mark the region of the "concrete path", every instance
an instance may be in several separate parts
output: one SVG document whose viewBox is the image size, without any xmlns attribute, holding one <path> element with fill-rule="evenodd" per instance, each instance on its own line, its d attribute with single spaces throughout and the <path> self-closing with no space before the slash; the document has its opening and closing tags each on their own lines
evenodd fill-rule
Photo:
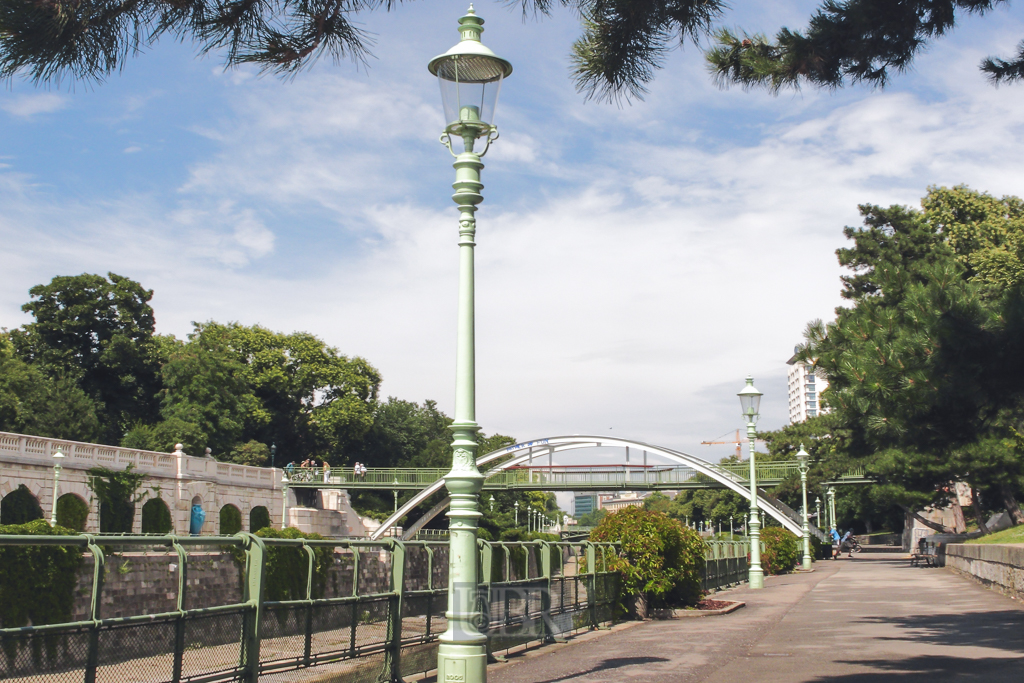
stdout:
<svg viewBox="0 0 1024 683">
<path fill-rule="evenodd" d="M 1024 609 L 1021 604 L 942 568 L 910 567 L 905 555 L 862 554 L 851 560 L 815 562 L 815 572 L 767 578 L 765 589 L 753 592 L 743 586 L 714 596 L 745 601 L 747 607 L 725 616 L 647 622 L 602 636 L 539 649 L 527 657 L 519 656 L 489 669 L 489 683 L 512 683 L 713 681 L 717 683 L 882 683 L 939 683 L 957 681 L 1024 683 Z"/>
</svg>

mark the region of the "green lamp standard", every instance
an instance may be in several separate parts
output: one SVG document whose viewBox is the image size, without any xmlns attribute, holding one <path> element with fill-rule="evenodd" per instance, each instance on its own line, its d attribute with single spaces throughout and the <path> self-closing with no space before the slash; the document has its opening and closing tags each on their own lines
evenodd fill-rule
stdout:
<svg viewBox="0 0 1024 683">
<path fill-rule="evenodd" d="M 493 493 L 490 497 L 489 502 L 489 507 L 491 512 L 493 513 L 494 509 L 495 499 L 493 495 Z"/>
<path fill-rule="evenodd" d="M 397 513 L 398 503 L 398 492 L 397 487 L 399 483 L 397 480 L 397 477 L 395 477 L 393 483 L 394 489 L 393 487 L 394 507 L 394 513 Z"/>
<path fill-rule="evenodd" d="M 460 43 L 428 62 L 428 70 L 439 79 L 446 124 L 441 140 L 455 158 L 456 176 L 453 199 L 459 208 L 459 286 L 457 324 L 456 390 L 454 416 L 452 469 L 444 479 L 451 498 L 449 513 L 450 525 L 448 628 L 439 638 L 438 663 L 438 680 L 453 683 L 483 683 L 486 679 L 486 637 L 476 625 L 482 620 L 478 603 L 477 537 L 480 493 L 484 479 L 476 465 L 478 423 L 475 419 L 475 312 L 474 280 L 475 214 L 477 205 L 482 201 L 480 175 L 483 166 L 481 159 L 498 135 L 492 118 L 502 80 L 511 74 L 513 66 L 480 43 L 483 23 L 471 7 L 459 21 Z M 475 143 L 482 137 L 486 142 L 482 151 L 475 151 Z M 461 140 L 462 151 L 453 148 L 453 137 L 456 148 Z"/>
<path fill-rule="evenodd" d="M 514 502 L 514 520 L 515 526 L 517 529 L 518 525 L 518 520 L 519 504 L 518 500 Z"/>
<path fill-rule="evenodd" d="M 827 495 L 829 500 L 829 506 L 831 521 L 830 528 L 837 529 L 837 522 L 835 500 L 836 491 L 834 487 L 830 487 L 827 491 Z"/>
<path fill-rule="evenodd" d="M 59 449 L 52 456 L 54 463 L 53 467 L 54 475 L 54 481 L 50 523 L 54 527 L 57 523 L 57 504 L 59 496 L 59 477 L 62 470 L 62 462 L 65 457 Z"/>
<path fill-rule="evenodd" d="M 822 529 L 820 511 L 821 503 L 821 498 L 816 496 L 816 524 L 819 529 Z"/>
<path fill-rule="evenodd" d="M 738 393 L 741 403 L 742 412 L 747 421 L 747 430 L 750 452 L 749 458 L 750 466 L 750 514 L 749 521 L 750 553 L 751 560 L 748 576 L 749 588 L 754 589 L 762 589 L 764 584 L 763 573 L 760 562 L 760 548 L 759 533 L 760 525 L 759 510 L 757 500 L 757 489 L 755 455 L 756 423 L 759 413 L 759 405 L 762 394 L 753 385 L 753 378 L 749 375 L 746 380 L 746 386 Z"/>
<path fill-rule="evenodd" d="M 807 463 L 809 455 L 804 449 L 802 443 L 796 456 L 798 460 L 801 479 L 802 497 L 802 526 L 803 548 L 802 569 L 809 571 L 812 567 L 812 560 L 810 550 L 810 534 L 808 518 L 807 483 L 807 474 L 808 468 Z"/>
</svg>

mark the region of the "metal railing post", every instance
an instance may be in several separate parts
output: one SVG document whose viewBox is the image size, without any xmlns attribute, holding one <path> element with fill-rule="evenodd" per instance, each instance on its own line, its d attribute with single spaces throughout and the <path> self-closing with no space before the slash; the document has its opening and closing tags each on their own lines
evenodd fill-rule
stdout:
<svg viewBox="0 0 1024 683">
<path fill-rule="evenodd" d="M 313 621 L 313 600 L 312 596 L 313 578 L 315 567 L 315 551 L 307 543 L 303 542 L 303 547 L 308 556 L 308 568 L 305 600 L 307 601 L 306 608 L 306 612 L 304 642 L 304 662 L 307 667 L 311 664 L 312 633 Z"/>
<path fill-rule="evenodd" d="M 542 641 L 546 643 L 554 641 L 554 634 L 551 625 L 551 604 L 552 570 L 550 542 L 542 540 L 536 540 L 542 555 L 540 561 L 542 577 L 546 582 L 546 588 L 541 592 L 541 602 Z"/>
<path fill-rule="evenodd" d="M 183 546 L 179 544 L 176 537 L 171 536 L 171 545 L 176 552 L 179 560 L 178 571 L 178 586 L 176 606 L 179 615 L 175 622 L 175 637 L 172 666 L 172 683 L 179 683 L 182 677 L 183 659 L 185 643 L 185 595 L 187 588 L 187 554 Z"/>
<path fill-rule="evenodd" d="M 587 591 L 588 608 L 591 629 L 596 629 L 598 625 L 597 616 L 596 596 L 597 558 L 596 547 L 593 542 L 587 541 L 585 544 L 586 549 L 587 567 L 587 578 L 585 582 Z"/>
<path fill-rule="evenodd" d="M 398 683 L 402 681 L 401 669 L 402 623 L 403 600 L 405 588 L 404 583 L 405 561 L 406 556 L 405 545 L 397 539 L 391 539 L 392 564 L 391 579 L 391 589 L 394 594 L 389 600 L 390 608 L 388 623 L 388 641 L 385 658 L 385 667 L 380 678 Z"/>
<path fill-rule="evenodd" d="M 258 683 L 260 663 L 260 632 L 264 606 L 266 559 L 266 547 L 261 537 L 245 532 L 241 532 L 237 535 L 245 541 L 246 558 L 244 599 L 252 608 L 251 615 L 252 623 L 245 626 L 242 641 L 241 665 L 244 669 L 243 680 L 247 683 Z"/>
<path fill-rule="evenodd" d="M 90 629 L 88 645 L 87 660 L 84 675 L 84 683 L 95 683 L 98 665 L 99 633 L 102 586 L 105 573 L 105 556 L 101 548 L 94 541 L 94 536 L 87 535 L 87 546 L 93 556 L 94 566 L 90 612 L 90 618 L 93 623 Z"/>
</svg>

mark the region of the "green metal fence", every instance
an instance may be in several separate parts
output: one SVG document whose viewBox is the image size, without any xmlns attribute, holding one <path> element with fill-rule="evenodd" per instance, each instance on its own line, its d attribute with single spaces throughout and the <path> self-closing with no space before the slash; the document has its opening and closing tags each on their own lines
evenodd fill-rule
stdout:
<svg viewBox="0 0 1024 683">
<path fill-rule="evenodd" d="M 705 554 L 705 568 L 702 578 L 702 590 L 707 591 L 716 590 L 735 585 L 747 580 L 749 543 L 741 541 L 707 541 L 708 548 Z"/>
<path fill-rule="evenodd" d="M 233 537 L 117 536 L 0 536 L 0 546 L 62 545 L 81 548 L 93 565 L 86 617 L 69 623 L 0 628 L 0 679 L 31 678 L 33 682 L 86 683 L 203 683 L 290 680 L 293 671 L 309 669 L 353 683 L 377 683 L 436 668 L 436 638 L 447 629 L 448 545 L 440 541 L 272 539 L 241 533 Z M 482 625 L 494 650 L 610 621 L 619 581 L 602 562 L 613 548 L 608 544 L 535 542 L 529 543 L 480 544 L 481 575 L 491 580 L 480 586 Z M 146 597 L 155 613 L 105 617 L 103 607 L 117 604 L 118 596 L 104 590 L 105 582 L 114 586 L 133 558 L 148 552 L 168 558 L 167 570 L 176 576 L 176 591 Z M 221 596 L 216 605 L 195 605 L 189 594 L 199 591 L 198 578 L 212 560 L 226 552 L 238 559 L 239 595 Z M 273 550 L 293 548 L 291 571 L 300 588 L 271 601 L 270 573 L 279 577 L 284 560 Z M 496 545 L 508 556 L 504 569 L 495 560 Z"/>
</svg>

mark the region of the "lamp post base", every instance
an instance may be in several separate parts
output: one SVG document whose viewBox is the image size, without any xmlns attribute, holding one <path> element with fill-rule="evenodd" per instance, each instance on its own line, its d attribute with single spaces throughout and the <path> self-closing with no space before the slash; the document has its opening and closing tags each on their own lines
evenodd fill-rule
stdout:
<svg viewBox="0 0 1024 683">
<path fill-rule="evenodd" d="M 812 559 L 808 556 L 805 555 L 802 560 L 802 569 L 809 572 L 812 568 Z"/>
<path fill-rule="evenodd" d="M 753 570 L 748 573 L 748 584 L 751 589 L 763 589 L 764 585 L 764 576 L 762 570 Z"/>
<path fill-rule="evenodd" d="M 483 683 L 486 679 L 487 656 L 486 651 L 486 642 L 479 645 L 470 645 L 440 642 L 438 653 L 438 683 Z"/>
</svg>

